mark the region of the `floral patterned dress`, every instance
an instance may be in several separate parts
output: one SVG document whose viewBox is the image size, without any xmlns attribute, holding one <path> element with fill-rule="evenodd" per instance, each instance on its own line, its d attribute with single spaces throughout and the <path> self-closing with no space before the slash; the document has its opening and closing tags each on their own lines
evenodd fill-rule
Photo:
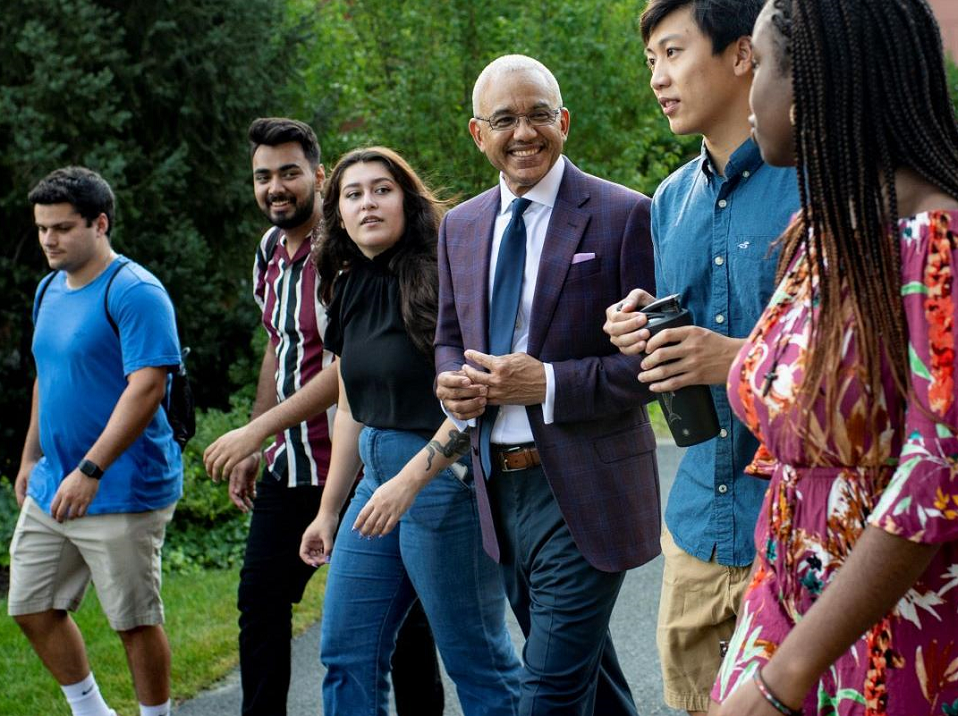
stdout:
<svg viewBox="0 0 958 716">
<path fill-rule="evenodd" d="M 846 330 L 842 365 L 832 380 L 839 381 L 840 413 L 832 422 L 823 454 L 814 454 L 793 425 L 804 425 L 808 416 L 795 405 L 806 361 L 811 312 L 816 310 L 815 288 L 807 283 L 808 261 L 798 256 L 731 369 L 729 391 L 734 410 L 762 442 L 751 470 L 772 476 L 755 532 L 756 565 L 729 649 L 711 696 L 721 702 L 765 663 L 835 575 L 867 523 L 915 542 L 942 544 L 929 567 L 893 610 L 852 646 L 821 678 L 804 703 L 804 713 L 826 715 L 958 716 L 958 437 L 949 426 L 958 425 L 954 376 L 956 276 L 958 269 L 958 211 L 926 213 L 901 221 L 902 294 L 908 322 L 911 392 L 903 425 L 891 417 L 901 413 L 889 370 L 884 370 L 885 429 L 875 435 L 866 431 L 861 369 L 850 327 Z M 825 412 L 821 400 L 811 412 L 808 430 L 825 436 Z"/>
</svg>

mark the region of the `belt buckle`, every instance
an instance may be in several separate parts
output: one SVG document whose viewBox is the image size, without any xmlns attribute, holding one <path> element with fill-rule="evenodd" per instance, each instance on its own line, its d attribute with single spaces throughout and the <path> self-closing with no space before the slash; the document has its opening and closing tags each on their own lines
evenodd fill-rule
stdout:
<svg viewBox="0 0 958 716">
<path fill-rule="evenodd" d="M 497 455 L 500 464 L 499 466 L 501 472 L 506 473 L 521 471 L 527 469 L 523 467 L 517 468 L 509 468 L 504 458 L 505 455 L 511 453 L 518 453 L 529 448 L 519 445 L 504 449 L 498 450 Z"/>
</svg>

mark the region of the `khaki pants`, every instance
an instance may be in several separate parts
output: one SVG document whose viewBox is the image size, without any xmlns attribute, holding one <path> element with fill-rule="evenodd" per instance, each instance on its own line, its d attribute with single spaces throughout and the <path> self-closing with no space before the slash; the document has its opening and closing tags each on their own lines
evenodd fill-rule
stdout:
<svg viewBox="0 0 958 716">
<path fill-rule="evenodd" d="M 714 557 L 708 563 L 690 555 L 676 545 L 669 531 L 663 526 L 661 545 L 665 560 L 657 629 L 657 641 L 662 669 L 665 701 L 669 707 L 689 711 L 708 711 L 709 696 L 721 664 L 720 641 L 731 639 L 742 597 L 748 582 L 751 567 L 728 567 L 716 563 Z"/>
<path fill-rule="evenodd" d="M 163 608 L 160 596 L 161 568 L 161 552 L 166 526 L 172 517 L 175 505 L 151 512 L 93 515 L 58 523 L 28 496 L 19 517 L 11 542 L 11 565 L 8 613 L 13 616 L 38 613 L 51 610 L 77 611 L 92 578 L 102 608 L 112 628 L 117 631 L 126 631 L 136 627 L 163 624 Z"/>
</svg>

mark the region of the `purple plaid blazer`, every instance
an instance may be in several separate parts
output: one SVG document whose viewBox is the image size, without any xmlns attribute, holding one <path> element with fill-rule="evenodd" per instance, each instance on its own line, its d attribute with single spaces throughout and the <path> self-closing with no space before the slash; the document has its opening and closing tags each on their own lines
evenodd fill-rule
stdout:
<svg viewBox="0 0 958 716">
<path fill-rule="evenodd" d="M 556 385 L 554 423 L 544 425 L 541 405 L 529 406 L 527 412 L 546 476 L 579 550 L 595 568 L 613 573 L 637 566 L 659 555 L 660 497 L 654 438 L 644 404 L 651 398 L 649 391 L 636 380 L 640 359 L 619 354 L 602 330 L 606 308 L 638 286 L 654 294 L 653 251 L 650 236 L 650 200 L 639 193 L 582 172 L 568 162 L 553 210 L 538 273 L 531 316 L 528 354 L 554 366 Z M 498 185 L 450 211 L 442 222 L 439 240 L 439 306 L 436 345 L 437 373 L 461 368 L 465 348 L 488 351 L 488 277 L 494 222 L 501 198 Z M 472 431 L 472 452 L 484 549 L 498 562 L 499 548 L 478 451 L 478 431 Z M 596 258 L 572 265 L 574 253 L 594 253 Z"/>
</svg>

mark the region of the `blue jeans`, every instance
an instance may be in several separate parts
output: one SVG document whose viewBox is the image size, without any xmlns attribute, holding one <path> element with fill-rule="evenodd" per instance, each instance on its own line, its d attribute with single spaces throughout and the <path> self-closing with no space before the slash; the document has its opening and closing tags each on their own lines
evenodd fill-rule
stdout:
<svg viewBox="0 0 958 716">
<path fill-rule="evenodd" d="M 322 625 L 321 659 L 327 670 L 323 685 L 324 713 L 330 716 L 385 716 L 388 712 L 388 672 L 398 629 L 418 593 L 447 672 L 455 684 L 464 715 L 514 716 L 517 707 L 521 669 L 504 622 L 505 598 L 497 566 L 483 551 L 471 474 L 461 481 L 450 468 L 442 471 L 423 489 L 395 529 L 383 538 L 365 539 L 352 531 L 352 523 L 377 487 L 393 477 L 428 442 L 414 433 L 365 427 L 358 442 L 365 472 L 340 526 L 330 561 Z"/>
</svg>

